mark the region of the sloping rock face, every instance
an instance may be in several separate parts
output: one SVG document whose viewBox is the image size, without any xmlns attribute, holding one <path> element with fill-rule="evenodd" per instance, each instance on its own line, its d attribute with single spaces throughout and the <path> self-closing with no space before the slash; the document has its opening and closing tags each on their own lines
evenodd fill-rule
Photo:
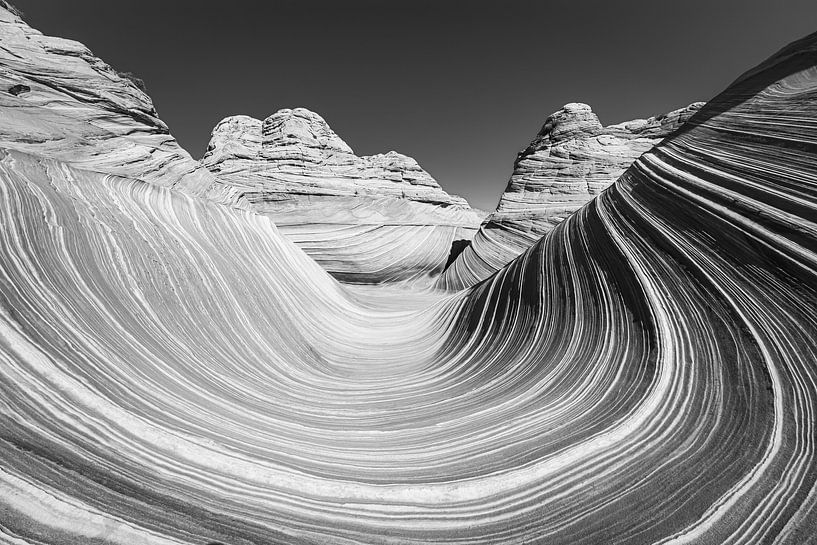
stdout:
<svg viewBox="0 0 817 545">
<path fill-rule="evenodd" d="M 793 44 L 736 81 L 671 136 L 638 159 L 617 181 L 482 284 L 453 294 L 342 285 L 278 232 L 269 217 L 213 203 L 155 183 L 79 168 L 53 157 L 55 146 L 39 148 L 43 155 L 0 148 L 0 542 L 17 545 L 343 544 L 360 543 L 735 544 L 801 545 L 817 534 L 817 365 L 817 33 Z"/>
<path fill-rule="evenodd" d="M 178 187 L 193 193 L 201 192 L 209 186 L 211 176 L 179 146 L 157 114 L 150 98 L 133 84 L 91 53 L 85 46 L 75 41 L 42 35 L 7 10 L 0 8 L 0 29 L 3 46 L 0 50 L 0 105 L 3 115 L 0 125 L 0 146 L 58 160 L 91 171 L 134 178 L 169 187 Z"/>
<path fill-rule="evenodd" d="M 438 281 L 439 286 L 448 289 L 463 289 L 485 279 L 507 264 L 570 215 L 599 194 L 612 183 L 641 155 L 688 120 L 704 103 L 696 103 L 660 116 L 626 122 L 604 127 L 588 105 L 572 102 L 550 115 L 530 145 L 517 156 L 511 178 L 495 212 L 488 216 L 470 245 L 457 258 Z"/>
<path fill-rule="evenodd" d="M 460 198 L 449 195 L 412 159 L 393 152 L 364 158 L 354 156 L 348 146 L 315 114 L 302 109 L 271 117 L 267 125 L 247 117 L 230 118 L 217 127 L 204 166 L 182 149 L 159 118 L 150 97 L 76 41 L 42 35 L 5 9 L 0 14 L 4 47 L 0 51 L 0 106 L 3 112 L 0 147 L 57 160 L 88 171 L 137 179 L 201 196 L 229 206 L 270 214 L 281 221 L 283 231 L 338 277 L 355 282 L 428 281 L 442 272 L 454 241 L 472 238 L 482 218 Z"/>
<path fill-rule="evenodd" d="M 218 202 L 235 203 L 271 217 L 284 235 L 290 238 L 338 279 L 355 283 L 379 283 L 397 281 L 426 282 L 441 273 L 455 241 L 472 238 L 482 218 L 462 198 L 447 194 L 432 177 L 411 158 L 395 152 L 370 156 L 358 157 L 318 114 L 302 108 L 280 110 L 262 121 L 246 116 L 228 117 L 215 127 L 203 163 L 215 175 L 216 181 L 207 194 Z"/>
</svg>

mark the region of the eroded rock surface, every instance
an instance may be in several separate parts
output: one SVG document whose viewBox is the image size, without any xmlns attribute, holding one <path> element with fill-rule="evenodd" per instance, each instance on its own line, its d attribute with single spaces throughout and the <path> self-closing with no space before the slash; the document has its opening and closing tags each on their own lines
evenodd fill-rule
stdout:
<svg viewBox="0 0 817 545">
<path fill-rule="evenodd" d="M 18 545 L 399 544 L 758 544 L 801 545 L 817 535 L 817 176 L 817 38 L 817 33 L 792 44 L 738 80 L 669 137 L 636 160 L 619 179 L 482 284 L 457 292 L 342 285 L 282 235 L 268 216 L 222 205 L 155 183 L 77 167 L 55 142 L 27 150 L 0 148 L 0 543 Z M 46 129 L 54 114 L 44 103 L 42 122 Z M 37 110 L 30 108 L 27 121 L 39 125 Z"/>
<path fill-rule="evenodd" d="M 588 105 L 572 102 L 550 115 L 530 145 L 519 154 L 514 164 L 514 170 L 495 212 L 487 217 L 471 244 L 445 272 L 437 284 L 448 289 L 462 289 L 483 280 L 504 266 L 616 180 L 637 158 L 680 126 L 704 104 L 696 103 L 660 116 L 626 122 L 604 127 Z"/>
<path fill-rule="evenodd" d="M 0 34 L 2 41 L 0 52 L 0 147 L 51 158 L 90 171 L 138 179 L 168 187 L 178 187 L 192 193 L 200 193 L 210 185 L 211 176 L 171 136 L 167 127 L 159 118 L 150 98 L 132 83 L 90 52 L 83 44 L 72 40 L 43 35 L 6 9 L 0 8 Z"/>
<path fill-rule="evenodd" d="M 318 115 L 301 109 L 281 111 L 264 122 L 243 116 L 229 118 L 217 126 L 203 166 L 180 147 L 156 111 L 149 96 L 78 42 L 40 34 L 7 10 L 0 10 L 3 47 L 0 51 L 0 147 L 54 159 L 87 171 L 136 179 L 167 187 L 171 187 L 227 205 L 271 215 L 283 232 L 339 278 L 357 282 L 427 281 L 441 273 L 454 241 L 471 238 L 482 220 L 461 198 L 449 195 L 411 158 L 395 153 L 358 158 Z"/>
<path fill-rule="evenodd" d="M 428 280 L 441 272 L 455 241 L 471 239 L 482 218 L 460 197 L 449 195 L 414 159 L 395 152 L 359 157 L 329 126 L 320 115 L 302 108 L 280 110 L 262 121 L 246 116 L 234 116 L 225 119 L 215 127 L 203 162 L 217 179 L 208 192 L 209 197 L 220 202 L 233 203 L 270 216 L 284 235 L 289 237 L 338 279 L 358 283 Z"/>
</svg>

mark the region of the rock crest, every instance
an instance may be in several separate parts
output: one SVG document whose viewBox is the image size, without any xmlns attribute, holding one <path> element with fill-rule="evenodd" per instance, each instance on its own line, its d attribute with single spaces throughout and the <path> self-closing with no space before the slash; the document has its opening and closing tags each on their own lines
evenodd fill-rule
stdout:
<svg viewBox="0 0 817 545">
<path fill-rule="evenodd" d="M 703 103 L 695 103 L 660 116 L 634 120 L 604 127 L 588 104 L 570 103 L 548 116 L 541 129 L 528 147 L 517 155 L 513 173 L 495 211 L 486 218 L 469 247 L 465 249 L 440 278 L 438 285 L 448 289 L 459 289 L 470 286 L 488 277 L 520 254 L 536 241 L 614 182 L 637 158 L 679 127 L 702 107 Z"/>
</svg>

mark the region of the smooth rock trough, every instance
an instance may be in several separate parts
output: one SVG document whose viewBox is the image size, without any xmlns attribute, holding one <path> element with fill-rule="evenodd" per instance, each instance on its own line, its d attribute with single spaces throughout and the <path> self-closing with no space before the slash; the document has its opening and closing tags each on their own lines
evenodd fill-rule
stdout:
<svg viewBox="0 0 817 545">
<path fill-rule="evenodd" d="M 231 185 L 192 163 L 149 110 L 149 100 L 75 44 L 43 37 L 0 8 L 0 111 L 6 118 L 0 149 L 0 540 L 1 544 L 183 544 L 522 543 L 801 544 L 813 539 L 817 522 L 817 33 L 792 44 L 740 78 L 629 167 L 618 180 L 557 224 L 507 265 L 471 288 L 452 292 L 342 284 L 277 228 L 271 214 L 218 203 L 206 192 Z M 266 144 L 301 147 L 299 162 L 317 153 L 305 140 L 354 162 L 340 140 L 293 119 L 261 129 L 259 158 L 252 120 L 237 119 L 242 137 L 214 144 L 208 168 L 236 161 L 267 162 Z M 406 182 L 403 174 L 422 176 L 401 158 L 396 182 L 445 198 L 435 186 Z M 69 64 L 52 64 L 55 49 L 76 51 Z M 369 160 L 369 169 L 392 172 L 392 159 Z M 84 89 L 85 82 L 104 80 L 109 87 Z"/>
</svg>

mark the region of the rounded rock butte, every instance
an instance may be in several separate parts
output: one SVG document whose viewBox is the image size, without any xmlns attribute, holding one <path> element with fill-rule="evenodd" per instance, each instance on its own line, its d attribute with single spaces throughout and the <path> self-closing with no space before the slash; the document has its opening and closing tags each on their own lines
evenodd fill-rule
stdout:
<svg viewBox="0 0 817 545">
<path fill-rule="evenodd" d="M 738 80 L 630 166 L 617 181 L 568 216 L 506 265 L 470 288 L 455 292 L 356 288 L 341 284 L 277 229 L 271 216 L 234 205 L 226 188 L 216 201 L 214 175 L 177 146 L 143 94 L 77 43 L 43 36 L 0 8 L 0 109 L 6 117 L 0 135 L 0 540 L 8 544 L 493 543 L 806 543 L 817 531 L 817 365 L 817 34 L 793 43 Z M 27 94 L 6 93 L 14 85 L 29 85 Z"/>
</svg>

